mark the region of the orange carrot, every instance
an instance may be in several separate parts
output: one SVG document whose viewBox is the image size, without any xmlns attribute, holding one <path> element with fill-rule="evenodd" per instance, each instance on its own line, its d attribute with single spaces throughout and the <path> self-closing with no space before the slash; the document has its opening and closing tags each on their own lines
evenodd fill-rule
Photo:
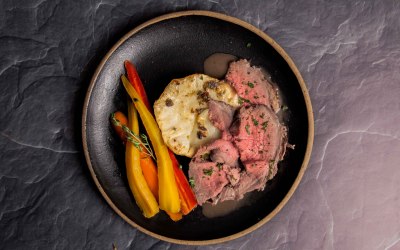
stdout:
<svg viewBox="0 0 400 250">
<path fill-rule="evenodd" d="M 154 162 L 144 150 L 147 150 L 142 147 L 142 151 L 140 151 L 140 166 L 145 179 L 150 189 L 157 201 L 158 201 L 158 183 L 157 170 L 156 166 Z M 112 118 L 115 118 L 119 123 L 118 127 L 113 121 L 112 123 L 114 129 L 121 139 L 125 145 L 126 142 L 126 135 L 121 126 L 128 126 L 128 119 L 122 112 L 118 111 L 113 114 Z"/>
<path fill-rule="evenodd" d="M 172 220 L 176 222 L 177 221 L 181 220 L 183 216 L 184 215 L 180 212 L 176 213 L 171 213 L 166 211 L 166 212 Z"/>
<path fill-rule="evenodd" d="M 117 110 L 114 114 L 113 112 L 113 117 L 118 121 L 120 122 L 121 126 L 117 126 L 116 124 L 112 123 L 115 131 L 125 145 L 126 142 L 126 136 L 124 130 L 123 132 L 122 125 L 123 125 L 127 126 L 128 122 L 127 118 L 122 112 L 118 111 Z"/>
<path fill-rule="evenodd" d="M 159 196 L 158 193 L 158 178 L 157 169 L 154 161 L 147 155 L 143 152 L 140 152 L 140 165 L 142 169 L 143 174 L 150 189 L 157 201 Z"/>
</svg>

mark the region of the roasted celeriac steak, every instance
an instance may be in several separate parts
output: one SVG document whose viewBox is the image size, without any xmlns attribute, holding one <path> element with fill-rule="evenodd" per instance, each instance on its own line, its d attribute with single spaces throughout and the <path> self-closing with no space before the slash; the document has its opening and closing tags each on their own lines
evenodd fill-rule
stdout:
<svg viewBox="0 0 400 250">
<path fill-rule="evenodd" d="M 154 109 L 155 117 L 160 128 L 165 143 L 175 154 L 192 157 L 199 147 L 220 137 L 220 131 L 209 121 L 209 101 L 212 100 L 229 105 L 239 107 L 238 96 L 232 86 L 227 83 L 203 74 L 194 74 L 183 78 L 172 80 L 167 86 L 164 91 L 154 105 Z"/>
</svg>

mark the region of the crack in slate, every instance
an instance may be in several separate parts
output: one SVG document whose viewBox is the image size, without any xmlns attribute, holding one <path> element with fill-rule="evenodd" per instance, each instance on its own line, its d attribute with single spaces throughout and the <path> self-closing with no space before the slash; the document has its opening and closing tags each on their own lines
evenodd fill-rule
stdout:
<svg viewBox="0 0 400 250">
<path fill-rule="evenodd" d="M 15 139 L 4 133 L 5 132 L 0 132 L 1 135 L 11 141 L 17 144 L 22 146 L 27 147 L 38 149 L 43 149 L 58 153 L 74 154 L 79 153 L 79 151 L 65 150 L 58 150 L 43 146 L 37 145 L 33 145 L 18 141 Z"/>
</svg>

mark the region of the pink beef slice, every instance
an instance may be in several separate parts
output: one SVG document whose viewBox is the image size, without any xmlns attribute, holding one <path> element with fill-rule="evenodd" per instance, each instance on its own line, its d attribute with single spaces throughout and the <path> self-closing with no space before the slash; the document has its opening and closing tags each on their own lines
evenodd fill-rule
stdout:
<svg viewBox="0 0 400 250">
<path fill-rule="evenodd" d="M 286 132 L 285 127 L 280 124 L 277 116 L 271 109 L 264 105 L 254 105 L 250 106 L 245 106 L 240 109 L 237 117 L 230 130 L 233 137 L 233 142 L 240 153 L 240 159 L 245 164 L 250 161 L 261 161 L 280 160 L 284 153 L 280 152 L 283 147 L 280 145 L 285 144 Z"/>
<path fill-rule="evenodd" d="M 223 102 L 212 100 L 210 100 L 208 104 L 209 106 L 209 118 L 213 125 L 221 131 L 223 132 L 228 130 L 232 122 L 235 110 L 234 107 L 231 106 Z"/>
<path fill-rule="evenodd" d="M 260 68 L 256 67 L 252 67 L 248 61 L 244 59 L 230 63 L 226 77 L 226 81 L 230 82 L 244 102 L 244 105 L 253 104 L 262 104 L 267 106 L 271 108 L 274 112 L 278 112 L 280 108 L 280 103 L 278 94 L 277 89 L 273 87 L 264 74 Z"/>
<path fill-rule="evenodd" d="M 256 162 L 252 162 L 245 164 L 246 171 L 241 171 L 239 179 L 241 180 L 235 185 L 226 185 L 214 201 L 237 200 L 242 199 L 245 194 L 252 191 L 257 190 L 263 190 L 268 179 L 270 168 L 266 161 L 258 161 Z"/>
<path fill-rule="evenodd" d="M 192 159 L 192 161 L 197 162 L 212 161 L 216 163 L 223 163 L 227 165 L 235 167 L 238 166 L 239 153 L 236 147 L 229 141 L 219 139 L 209 144 L 200 148 L 199 148 L 195 155 Z"/>
<path fill-rule="evenodd" d="M 234 167 L 227 165 L 224 164 L 223 169 L 226 174 L 230 185 L 235 185 L 239 182 L 240 178 L 240 174 L 241 170 L 239 167 Z"/>
<path fill-rule="evenodd" d="M 255 162 L 250 162 L 245 165 L 245 171 L 240 172 L 238 177 L 239 181 L 235 183 L 230 182 L 230 184 L 226 185 L 217 197 L 213 199 L 214 203 L 220 202 L 227 200 L 237 200 L 242 199 L 245 194 L 252 191 L 257 190 L 263 190 L 268 179 L 269 175 L 270 167 L 266 161 L 259 161 Z"/>
<path fill-rule="evenodd" d="M 272 179 L 277 172 L 277 163 L 270 161 L 271 162 L 263 161 L 257 161 L 255 162 L 250 162 L 245 164 L 246 171 L 241 171 L 239 179 L 241 180 L 235 185 L 229 184 L 225 186 L 218 196 L 214 200 L 215 203 L 220 201 L 231 200 L 237 200 L 242 199 L 245 194 L 252 191 L 257 190 L 264 190 L 267 180 Z"/>
<path fill-rule="evenodd" d="M 236 185 L 240 179 L 240 170 L 238 162 L 239 154 L 237 150 L 231 142 L 219 139 L 210 144 L 200 147 L 192 159 L 189 165 L 189 177 L 193 179 L 194 183 L 193 190 L 200 205 L 209 200 L 215 200 L 222 190 L 227 185 Z"/>
<path fill-rule="evenodd" d="M 214 200 L 214 202 L 229 200 L 235 200 L 243 198 L 244 194 L 256 190 L 263 190 L 267 181 L 273 178 L 277 172 L 277 163 L 283 158 L 287 143 L 287 132 L 285 127 L 280 124 L 277 115 L 270 109 L 263 105 L 243 106 L 239 111 L 238 116 L 231 129 L 234 144 L 239 150 L 240 154 L 240 158 L 244 166 L 245 171 L 240 172 L 239 182 L 225 186 L 219 195 Z"/>
<path fill-rule="evenodd" d="M 235 191 L 233 186 L 229 185 L 225 186 L 219 195 L 213 199 L 213 203 L 215 204 L 221 201 L 221 202 L 227 200 L 236 200 L 237 194 L 236 196 L 236 191 Z"/>
<path fill-rule="evenodd" d="M 222 169 L 218 168 L 214 162 L 195 162 L 191 161 L 189 165 L 189 175 L 195 183 L 193 189 L 199 205 L 201 205 L 207 201 L 216 197 L 229 182 L 227 178 L 226 174 Z"/>
</svg>

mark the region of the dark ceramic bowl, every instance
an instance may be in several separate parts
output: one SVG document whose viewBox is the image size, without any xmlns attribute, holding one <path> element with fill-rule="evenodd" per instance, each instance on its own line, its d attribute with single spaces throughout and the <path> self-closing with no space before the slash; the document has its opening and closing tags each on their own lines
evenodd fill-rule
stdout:
<svg viewBox="0 0 400 250">
<path fill-rule="evenodd" d="M 277 43 L 264 33 L 246 22 L 221 14 L 204 11 L 187 11 L 162 16 L 144 23 L 127 34 L 109 51 L 96 70 L 87 93 L 83 113 L 83 144 L 87 162 L 96 185 L 110 206 L 127 222 L 141 231 L 160 239 L 175 243 L 199 245 L 217 243 L 237 238 L 254 230 L 264 224 L 277 214 L 293 194 L 303 175 L 310 157 L 313 140 L 313 117 L 311 104 L 305 84 L 298 70 L 291 59 Z M 211 219 L 204 217 L 199 207 L 179 222 L 172 222 L 163 212 L 150 220 L 143 217 L 132 196 L 126 180 L 124 161 L 124 149 L 119 140 L 112 131 L 109 119 L 111 113 L 117 110 L 126 110 L 126 94 L 120 82 L 120 75 L 125 73 L 123 61 L 128 59 L 135 63 L 140 74 L 151 102 L 157 99 L 171 79 L 183 77 L 190 74 L 203 72 L 203 63 L 206 58 L 216 52 L 226 53 L 251 60 L 252 64 L 263 67 L 271 74 L 273 80 L 278 86 L 289 109 L 285 122 L 289 129 L 289 142 L 296 145 L 296 149 L 289 151 L 279 166 L 278 174 L 273 180 L 268 182 L 264 191 L 258 193 L 249 205 L 243 207 L 225 216 Z M 183 163 L 187 163 L 188 159 L 180 159 Z"/>
</svg>

